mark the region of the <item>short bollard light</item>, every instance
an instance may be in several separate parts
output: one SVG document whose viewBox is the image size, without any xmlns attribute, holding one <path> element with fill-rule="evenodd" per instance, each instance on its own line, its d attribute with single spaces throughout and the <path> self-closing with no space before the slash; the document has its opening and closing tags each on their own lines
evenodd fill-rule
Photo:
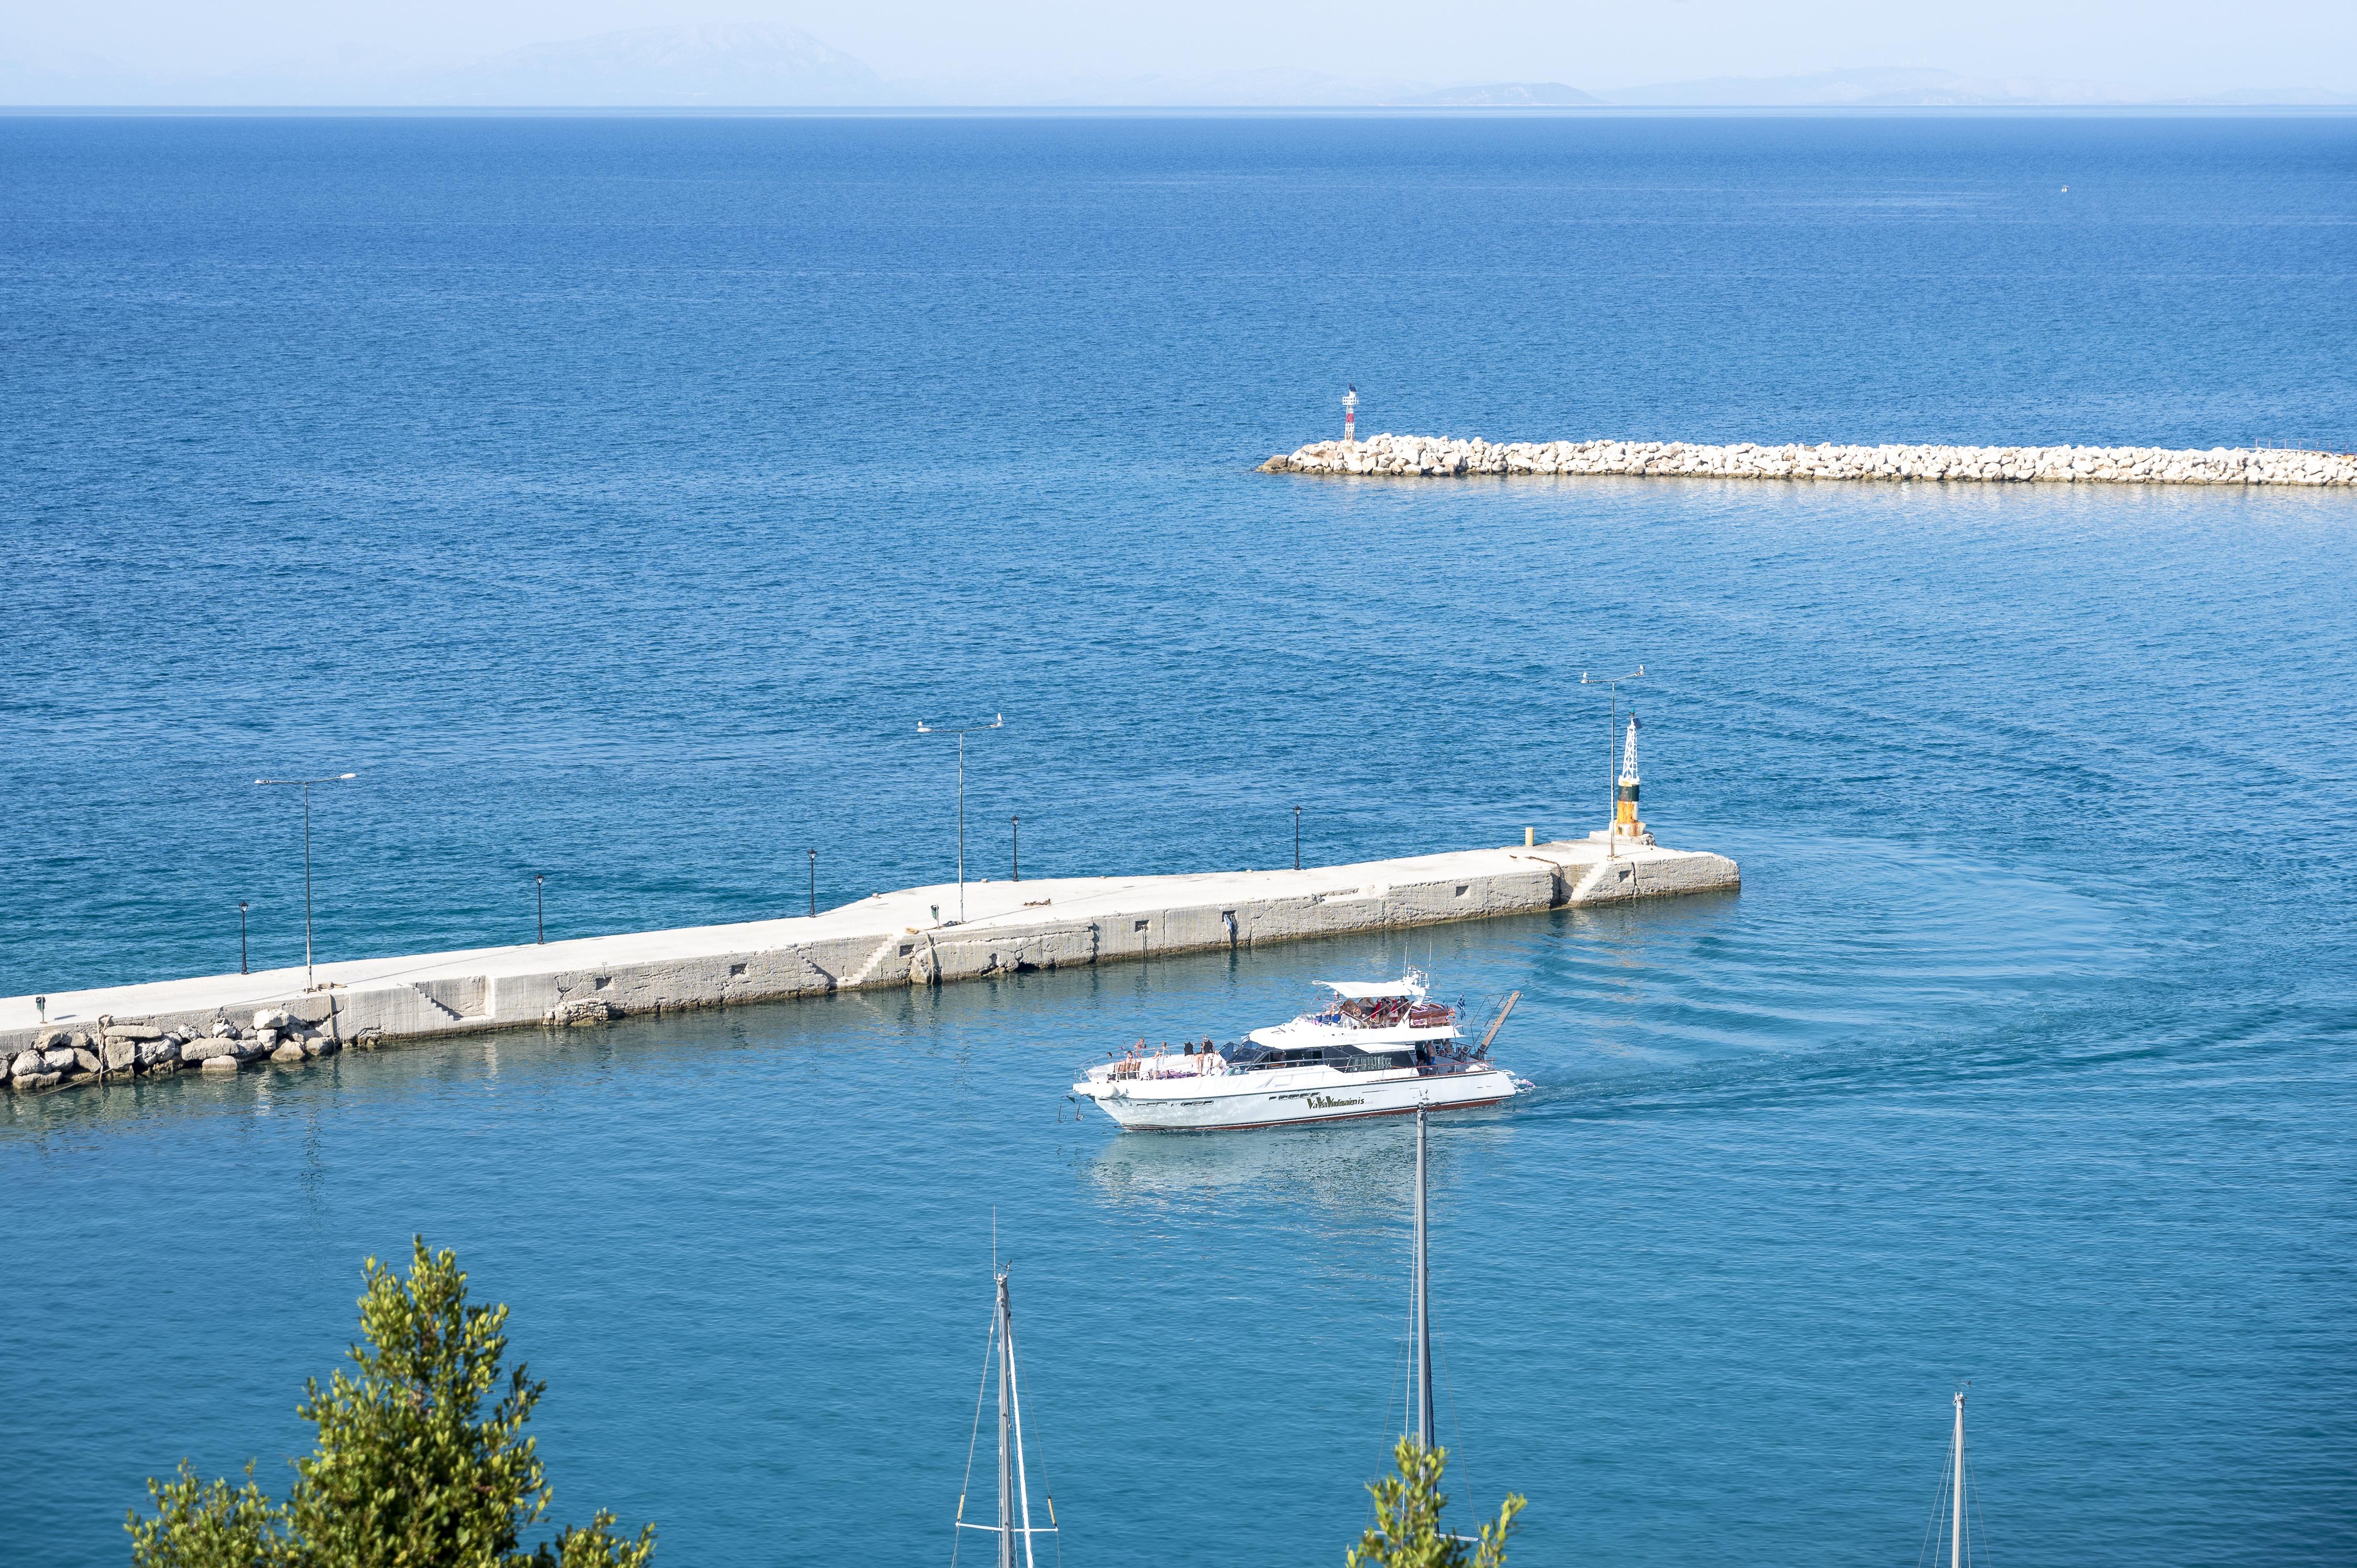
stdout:
<svg viewBox="0 0 2357 1568">
<path fill-rule="evenodd" d="M 40 1023 L 46 1024 L 46 995 L 36 995 L 34 999 L 36 1003 Z"/>
</svg>

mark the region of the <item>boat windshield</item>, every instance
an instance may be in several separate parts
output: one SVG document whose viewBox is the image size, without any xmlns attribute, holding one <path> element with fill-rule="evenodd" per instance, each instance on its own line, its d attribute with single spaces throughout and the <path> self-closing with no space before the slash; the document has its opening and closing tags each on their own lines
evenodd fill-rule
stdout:
<svg viewBox="0 0 2357 1568">
<path fill-rule="evenodd" d="M 1230 1072 L 1249 1072 L 1290 1067 L 1328 1066 L 1345 1072 L 1414 1068 L 1424 1054 L 1412 1046 L 1394 1050 L 1367 1051 L 1342 1045 L 1321 1045 L 1280 1048 L 1246 1041 L 1224 1051 Z"/>
</svg>

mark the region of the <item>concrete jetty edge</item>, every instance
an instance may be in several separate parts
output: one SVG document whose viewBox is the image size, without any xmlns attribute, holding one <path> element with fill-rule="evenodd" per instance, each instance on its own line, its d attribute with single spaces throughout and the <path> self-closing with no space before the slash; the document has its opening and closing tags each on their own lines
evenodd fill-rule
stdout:
<svg viewBox="0 0 2357 1568">
<path fill-rule="evenodd" d="M 525 1026 L 573 1026 L 634 1015 L 819 995 L 843 990 L 901 987 L 1740 887 L 1738 866 L 1723 855 L 1597 837 L 1307 869 L 967 883 L 961 922 L 954 884 L 885 893 L 807 917 L 316 965 L 317 988 L 306 991 L 301 967 L 50 994 L 43 1022 L 30 995 L 0 1000 L 0 1067 L 20 1090 L 255 1060 L 294 1062 L 348 1047 Z"/>
<path fill-rule="evenodd" d="M 1923 445 L 1725 445 L 1611 441 L 1510 443 L 1384 434 L 1364 441 L 1321 441 L 1271 456 L 1260 472 L 1391 478 L 1459 478 L 1487 476 L 1610 476 L 1809 480 L 2020 482 L 2330 487 L 2357 486 L 2357 456 L 2313 450 L 2230 448 L 2187 450 L 2134 446 L 1988 446 Z"/>
</svg>

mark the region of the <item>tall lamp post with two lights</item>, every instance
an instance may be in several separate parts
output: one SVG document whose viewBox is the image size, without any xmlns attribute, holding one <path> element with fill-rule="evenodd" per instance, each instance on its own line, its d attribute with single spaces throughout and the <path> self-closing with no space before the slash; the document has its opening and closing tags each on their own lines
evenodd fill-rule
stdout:
<svg viewBox="0 0 2357 1568">
<path fill-rule="evenodd" d="M 1617 687 L 1619 683 L 1646 676 L 1645 667 L 1641 663 L 1634 672 L 1618 677 L 1593 678 L 1585 671 L 1581 677 L 1581 684 L 1606 684 L 1610 691 L 1610 711 L 1608 722 L 1608 800 L 1610 804 L 1606 832 L 1609 859 L 1617 854 L 1611 826 L 1618 805 L 1618 725 Z"/>
<path fill-rule="evenodd" d="M 306 992 L 314 989 L 312 918 L 312 880 L 310 838 L 310 789 L 315 785 L 355 779 L 355 772 L 342 775 L 297 779 L 257 779 L 256 786 L 299 786 L 303 792 L 305 871 Z"/>
<path fill-rule="evenodd" d="M 957 865 L 960 924 L 965 920 L 963 865 L 964 807 L 963 763 L 965 736 L 971 733 L 1003 727 L 1003 712 L 988 724 L 975 724 L 963 726 L 931 725 L 920 721 L 917 727 L 920 736 L 955 735 L 958 742 L 958 835 Z"/>
</svg>

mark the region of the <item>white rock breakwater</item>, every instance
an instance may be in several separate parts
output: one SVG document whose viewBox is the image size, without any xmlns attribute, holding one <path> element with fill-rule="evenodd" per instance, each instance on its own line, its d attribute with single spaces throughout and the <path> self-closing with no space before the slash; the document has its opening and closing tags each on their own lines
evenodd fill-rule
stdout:
<svg viewBox="0 0 2357 1568">
<path fill-rule="evenodd" d="M 1777 446 L 1607 441 L 1495 444 L 1484 441 L 1383 434 L 1362 442 L 1323 441 L 1270 457 L 1260 471 L 1406 478 L 1537 475 L 1612 475 L 1778 479 L 1975 481 L 2212 485 L 2357 486 L 2357 456 L 2281 449 L 2213 448 L 2202 451 L 2139 447 L 1786 445 Z"/>
<path fill-rule="evenodd" d="M 315 1023 L 280 1008 L 256 1010 L 248 1026 L 219 1016 L 208 1026 L 186 1025 L 166 1027 L 104 1017 L 80 1028 L 46 1028 L 36 1033 L 28 1046 L 0 1061 L 0 1074 L 15 1090 L 33 1091 L 77 1082 L 167 1075 L 181 1070 L 233 1071 L 249 1063 L 298 1064 L 338 1053 L 345 1043 Z"/>
</svg>

